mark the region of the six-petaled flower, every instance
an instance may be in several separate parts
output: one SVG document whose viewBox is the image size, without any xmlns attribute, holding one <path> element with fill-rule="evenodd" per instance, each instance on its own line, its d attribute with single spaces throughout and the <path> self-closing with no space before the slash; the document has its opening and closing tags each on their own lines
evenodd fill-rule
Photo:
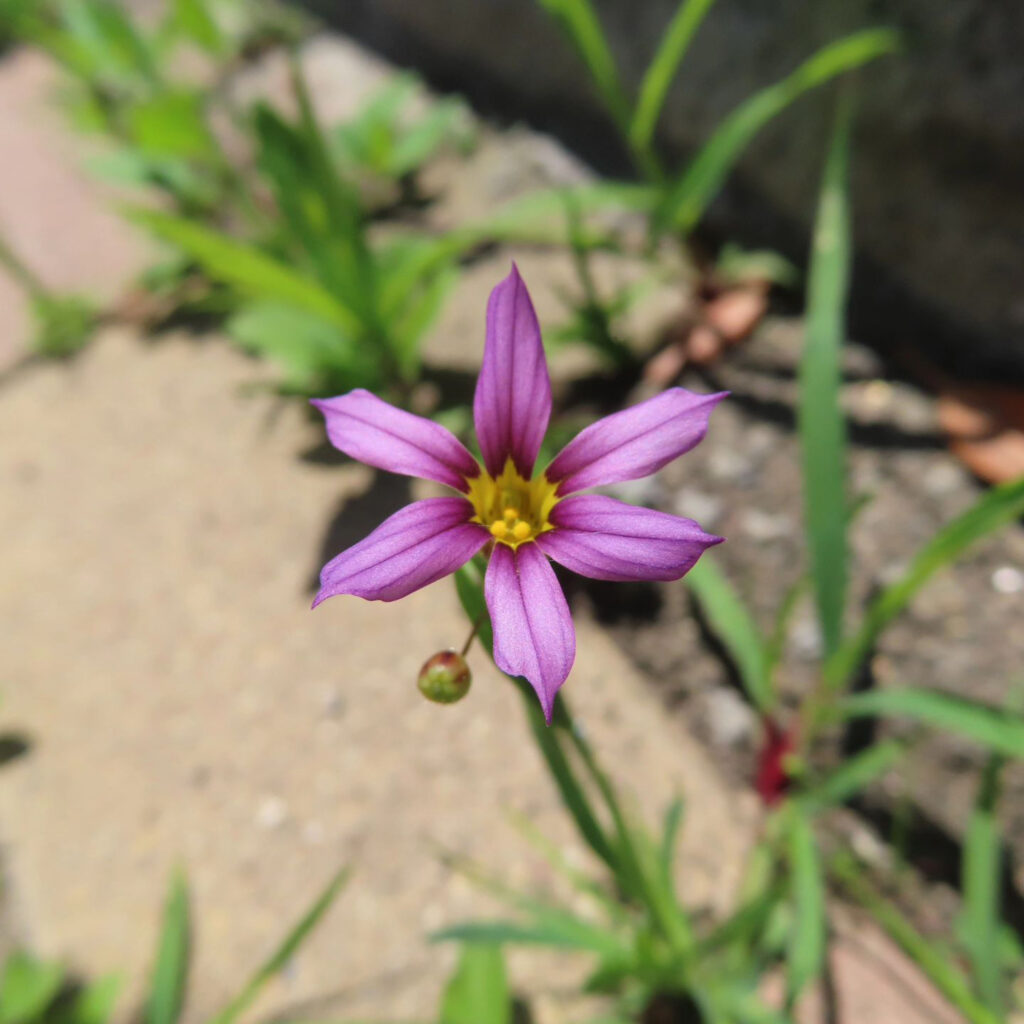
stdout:
<svg viewBox="0 0 1024 1024">
<path fill-rule="evenodd" d="M 324 415 L 330 442 L 350 457 L 380 469 L 436 481 L 457 493 L 417 501 L 396 512 L 366 538 L 325 565 L 314 605 L 340 593 L 384 601 L 397 600 L 455 571 L 485 547 L 490 550 L 484 590 L 493 628 L 495 662 L 504 672 L 530 681 L 549 721 L 556 693 L 569 674 L 575 657 L 575 633 L 567 603 L 549 560 L 589 578 L 614 581 L 673 580 L 684 576 L 707 547 L 721 542 L 693 521 L 584 491 L 650 475 L 703 439 L 711 410 L 725 394 L 698 395 L 677 387 L 587 427 L 538 474 L 534 470 L 551 413 L 551 386 L 537 318 L 525 285 L 515 267 L 493 291 L 488 304 L 485 351 L 472 409 L 483 465 L 443 426 L 392 406 L 364 390 L 312 402 Z"/>
</svg>

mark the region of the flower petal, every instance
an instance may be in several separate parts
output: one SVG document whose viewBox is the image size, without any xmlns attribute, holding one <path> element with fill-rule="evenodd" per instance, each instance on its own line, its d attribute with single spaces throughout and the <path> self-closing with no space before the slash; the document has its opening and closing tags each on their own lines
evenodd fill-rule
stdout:
<svg viewBox="0 0 1024 1024">
<path fill-rule="evenodd" d="M 485 351 L 474 399 L 474 421 L 485 465 L 491 476 L 499 475 L 510 455 L 522 476 L 529 479 L 548 425 L 551 411 L 551 386 L 538 322 L 531 299 L 514 263 L 512 272 L 492 290 L 488 305 Z"/>
<path fill-rule="evenodd" d="M 602 495 L 575 495 L 557 503 L 549 519 L 556 528 L 538 537 L 536 542 L 548 556 L 574 572 L 593 579 L 620 581 L 653 580 L 677 580 L 689 571 L 706 548 L 722 542 L 722 538 L 707 534 L 692 520 L 645 508 L 632 506 Z"/>
<path fill-rule="evenodd" d="M 559 494 L 566 494 L 593 487 L 647 476 L 695 446 L 705 435 L 710 413 L 727 392 L 705 395 L 696 394 L 681 388 L 673 388 L 640 404 L 609 416 L 586 428 L 558 454 L 544 474 L 549 480 L 559 484 Z"/>
<path fill-rule="evenodd" d="M 485 578 L 485 596 L 491 619 L 494 637 L 494 659 L 500 669 L 510 675 L 525 677 L 536 691 L 546 718 L 550 724 L 555 696 L 568 675 L 575 658 L 575 633 L 567 602 L 550 563 L 534 543 L 527 543 L 514 550 L 503 544 L 495 544 Z"/>
<path fill-rule="evenodd" d="M 329 597 L 347 593 L 370 600 L 394 601 L 401 598 L 453 572 L 464 564 L 491 539 L 487 530 L 469 521 L 474 513 L 471 505 L 463 498 L 453 496 L 425 499 L 406 506 L 388 518 L 365 539 L 344 551 L 328 563 L 321 572 L 321 588 L 313 603 L 313 608 Z"/>
<path fill-rule="evenodd" d="M 362 388 L 343 395 L 326 399 L 315 399 L 310 402 L 324 414 L 329 439 L 334 446 L 356 460 L 387 471 L 436 481 L 464 492 L 468 490 L 466 479 L 479 476 L 479 466 L 471 454 L 451 432 L 439 424 L 395 407 Z"/>
</svg>

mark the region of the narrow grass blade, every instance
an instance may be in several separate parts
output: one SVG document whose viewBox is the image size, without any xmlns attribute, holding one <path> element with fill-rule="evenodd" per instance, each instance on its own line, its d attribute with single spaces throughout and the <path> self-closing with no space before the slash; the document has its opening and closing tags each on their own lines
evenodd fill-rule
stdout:
<svg viewBox="0 0 1024 1024">
<path fill-rule="evenodd" d="M 512 1024 L 512 1007 L 503 954 L 499 946 L 471 945 L 463 948 L 455 972 L 447 984 L 441 1003 L 439 1024 Z"/>
<path fill-rule="evenodd" d="M 324 916 L 346 884 L 350 875 L 350 868 L 344 867 L 337 873 L 303 916 L 295 925 L 284 940 L 256 972 L 238 995 L 212 1020 L 211 1024 L 231 1024 L 248 1008 L 268 981 L 283 969 L 312 931 Z"/>
<path fill-rule="evenodd" d="M 656 219 L 660 229 L 673 229 L 685 234 L 693 230 L 745 148 L 761 129 L 804 93 L 845 72 L 849 71 L 896 49 L 898 37 L 890 30 L 874 29 L 852 34 L 821 49 L 787 77 L 752 96 L 726 118 L 667 194 Z"/>
<path fill-rule="evenodd" d="M 992 1013 L 975 998 L 964 975 L 947 957 L 922 936 L 897 908 L 892 900 L 885 898 L 865 876 L 856 862 L 847 855 L 836 859 L 830 866 L 833 874 L 847 893 L 867 910 L 890 936 L 921 969 L 938 989 L 973 1024 L 1001 1024 L 1003 1018 Z"/>
<path fill-rule="evenodd" d="M 907 744 L 894 740 L 885 740 L 852 757 L 823 779 L 809 787 L 799 798 L 799 802 L 809 815 L 844 803 L 850 799 L 896 764 L 906 754 Z"/>
<path fill-rule="evenodd" d="M 666 30 L 661 43 L 644 76 L 630 125 L 629 140 L 634 149 L 642 152 L 650 149 L 657 123 L 669 88 L 685 56 L 693 37 L 715 0 L 683 0 Z"/>
<path fill-rule="evenodd" d="M 846 446 L 845 428 L 839 394 L 841 379 L 840 357 L 845 334 L 845 311 L 850 271 L 850 222 L 848 192 L 849 145 L 851 110 L 849 102 L 841 102 L 827 161 L 813 238 L 813 250 L 809 274 L 805 338 L 799 373 L 798 427 L 802 458 L 805 520 L 813 583 L 826 654 L 832 654 L 840 643 L 847 582 L 847 536 L 848 507 L 845 478 Z"/>
<path fill-rule="evenodd" d="M 825 887 L 822 866 L 810 819 L 794 807 L 790 822 L 788 853 L 791 873 L 794 916 L 786 966 L 787 982 L 787 1005 L 791 1007 L 806 985 L 818 977 L 824 966 L 826 950 Z"/>
<path fill-rule="evenodd" d="M 599 20 L 589 0 L 538 0 L 539 5 L 554 19 L 577 51 L 588 71 L 600 96 L 617 124 L 624 132 L 628 129 L 629 115 L 629 102 L 620 82 L 615 62 Z"/>
<path fill-rule="evenodd" d="M 41 1018 L 57 997 L 65 978 L 64 968 L 58 963 L 42 961 L 25 952 L 15 951 L 6 958 L 0 978 L 0 1024 L 28 1024 Z"/>
<path fill-rule="evenodd" d="M 938 532 L 915 556 L 905 574 L 882 592 L 869 608 L 861 626 L 835 653 L 826 665 L 825 674 L 831 689 L 837 689 L 846 685 L 870 651 L 882 631 L 908 604 L 917 592 L 937 570 L 955 561 L 973 544 L 1024 515 L 1024 477 L 989 490 L 969 509 Z"/>
<path fill-rule="evenodd" d="M 774 704 L 774 696 L 770 679 L 764 639 L 739 596 L 711 558 L 705 555 L 690 571 L 684 579 L 696 597 L 711 629 L 724 645 L 735 663 L 745 690 L 752 703 L 762 712 L 769 712 Z"/>
<path fill-rule="evenodd" d="M 146 1011 L 146 1024 L 175 1024 L 180 1017 L 188 982 L 190 950 L 190 920 L 187 884 L 184 874 L 179 870 L 174 873 L 166 900 L 156 960 L 153 971 Z"/>
<path fill-rule="evenodd" d="M 550 919 L 523 923 L 504 921 L 471 922 L 450 926 L 431 935 L 431 941 L 457 941 L 466 943 L 534 945 L 596 953 L 606 956 L 621 957 L 628 951 L 617 937 L 603 930 L 571 922 Z"/>
<path fill-rule="evenodd" d="M 213 279 L 232 286 L 246 294 L 265 299 L 275 299 L 292 304 L 324 318 L 354 336 L 359 334 L 360 322 L 319 283 L 264 253 L 253 245 L 238 241 L 186 219 L 155 211 L 133 210 L 129 212 L 130 219 L 151 231 L 156 236 L 182 250 L 198 263 Z"/>
<path fill-rule="evenodd" d="M 969 820 L 964 843 L 962 877 L 963 903 L 963 937 L 969 958 L 976 988 L 983 1002 L 996 1015 L 1002 1015 L 1003 1005 L 1000 948 L 1000 894 L 1002 875 L 1002 844 L 996 813 L 1003 759 L 995 754 L 989 760 L 984 771 L 978 795 Z"/>
<path fill-rule="evenodd" d="M 932 690 L 913 688 L 889 688 L 865 692 L 846 697 L 837 706 L 838 714 L 844 718 L 875 716 L 905 717 L 933 727 L 945 729 L 975 741 L 994 753 L 1024 759 L 1024 715 Z"/>
<path fill-rule="evenodd" d="M 63 1002 L 49 1011 L 46 1018 L 47 1024 L 107 1024 L 112 1018 L 117 1000 L 122 988 L 122 979 L 114 975 L 100 978 L 89 984 L 77 994 L 70 1004 L 64 1005 Z"/>
</svg>

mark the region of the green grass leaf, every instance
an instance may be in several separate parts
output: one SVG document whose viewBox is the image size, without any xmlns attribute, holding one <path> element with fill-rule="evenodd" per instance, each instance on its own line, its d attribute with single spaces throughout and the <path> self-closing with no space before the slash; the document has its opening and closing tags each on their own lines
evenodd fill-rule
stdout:
<svg viewBox="0 0 1024 1024">
<path fill-rule="evenodd" d="M 929 978 L 942 994 L 973 1024 L 1002 1024 L 1003 1018 L 992 1013 L 974 997 L 965 977 L 947 955 L 922 936 L 897 908 L 894 901 L 879 893 L 853 858 L 846 855 L 835 860 L 831 865 L 832 872 L 849 895 L 863 906 L 889 935 Z"/>
<path fill-rule="evenodd" d="M 877 716 L 908 718 L 926 725 L 947 730 L 972 740 L 992 751 L 1009 757 L 1024 758 L 1024 715 L 932 690 L 912 688 L 888 688 L 855 694 L 841 699 L 836 710 L 841 718 Z"/>
<path fill-rule="evenodd" d="M 786 965 L 787 985 L 787 1004 L 791 1006 L 807 984 L 817 978 L 823 969 L 826 949 L 825 887 L 822 866 L 810 819 L 794 806 L 789 822 L 788 853 L 790 869 L 794 915 Z"/>
<path fill-rule="evenodd" d="M 272 977 L 284 969 L 300 947 L 327 912 L 348 881 L 350 874 L 349 868 L 345 867 L 336 873 L 325 888 L 267 960 L 262 964 L 242 990 L 222 1011 L 213 1018 L 211 1024 L 230 1024 L 243 1014 L 256 998 L 261 990 Z"/>
<path fill-rule="evenodd" d="M 56 998 L 65 979 L 64 968 L 58 963 L 42 961 L 25 952 L 17 951 L 10 954 L 4 964 L 0 984 L 0 1024 L 28 1024 L 39 1019 Z"/>
<path fill-rule="evenodd" d="M 228 43 L 210 9 L 207 0 L 173 0 L 172 15 L 176 29 L 214 57 L 223 55 L 228 50 Z"/>
<path fill-rule="evenodd" d="M 465 943 L 532 945 L 597 953 L 605 956 L 620 957 L 626 955 L 626 948 L 617 936 L 594 926 L 588 925 L 564 913 L 557 915 L 553 913 L 545 918 L 525 922 L 501 921 L 471 922 L 450 926 L 431 935 L 431 941 L 457 941 Z"/>
<path fill-rule="evenodd" d="M 512 1024 L 512 1007 L 503 954 L 499 946 L 475 945 L 463 947 L 455 972 L 447 984 L 441 1003 L 439 1024 Z"/>
<path fill-rule="evenodd" d="M 985 1005 L 998 1016 L 1003 1013 L 1002 965 L 999 953 L 1001 924 L 1000 909 L 1002 874 L 1002 844 L 996 810 L 999 794 L 999 781 L 1004 762 L 1002 757 L 995 755 L 988 760 L 968 824 L 963 847 L 962 878 L 963 903 L 962 922 L 963 942 L 969 957 L 975 985 Z"/>
<path fill-rule="evenodd" d="M 643 78 L 629 129 L 629 140 L 634 149 L 642 152 L 650 148 L 658 120 L 669 88 L 688 49 L 694 35 L 715 0 L 682 0 L 663 37 L 662 41 Z"/>
<path fill-rule="evenodd" d="M 770 712 L 775 702 L 767 661 L 765 641 L 745 605 L 712 559 L 705 554 L 683 579 L 693 592 L 712 630 L 724 645 L 735 663 L 745 690 L 752 703 L 762 712 Z"/>
<path fill-rule="evenodd" d="M 891 30 L 871 29 L 852 34 L 821 49 L 787 77 L 752 96 L 726 118 L 666 195 L 656 217 L 656 225 L 662 229 L 673 229 L 686 234 L 693 230 L 746 147 L 762 128 L 806 92 L 845 72 L 849 71 L 896 49 L 898 38 Z"/>
<path fill-rule="evenodd" d="M 822 780 L 817 781 L 805 790 L 797 799 L 809 815 L 837 805 L 843 804 L 892 767 L 903 757 L 907 749 L 906 744 L 896 740 L 885 740 L 870 747 L 845 761 Z"/>
<path fill-rule="evenodd" d="M 802 459 L 805 520 L 813 585 L 826 654 L 833 653 L 841 641 L 847 581 L 847 547 L 846 446 L 845 427 L 840 402 L 841 354 L 845 333 L 845 313 L 850 271 L 850 219 L 848 193 L 849 144 L 851 113 L 850 103 L 841 102 L 824 175 L 813 239 L 813 249 L 809 275 L 805 337 L 799 373 L 798 427 Z"/>
<path fill-rule="evenodd" d="M 825 674 L 831 688 L 836 689 L 846 685 L 870 651 L 882 631 L 908 604 L 917 592 L 935 572 L 959 558 L 971 545 L 1024 515 L 1024 477 L 994 488 L 987 492 L 969 509 L 940 530 L 915 556 L 903 576 L 885 589 L 870 606 L 860 627 L 835 653 L 825 666 Z"/>
<path fill-rule="evenodd" d="M 628 100 L 620 82 L 615 62 L 599 20 L 589 0 L 538 0 L 539 5 L 554 19 L 577 51 L 588 71 L 600 96 L 620 129 L 627 131 L 630 112 Z"/>
<path fill-rule="evenodd" d="M 338 325 L 344 331 L 357 336 L 361 327 L 359 319 L 319 283 L 266 254 L 254 245 L 237 240 L 184 218 L 160 212 L 136 209 L 129 212 L 132 220 L 151 231 L 154 235 L 184 251 L 197 262 L 210 277 L 260 299 L 274 299 L 298 307 Z"/>
<path fill-rule="evenodd" d="M 338 325 L 304 309 L 272 301 L 257 301 L 245 306 L 228 321 L 227 331 L 243 348 L 277 364 L 284 373 L 283 387 L 291 391 L 309 394 L 349 390 L 358 386 L 377 391 L 383 384 L 382 369 L 372 348 L 362 345 L 339 329 Z"/>
<path fill-rule="evenodd" d="M 190 949 L 190 925 L 189 902 L 186 878 L 180 870 L 174 872 L 166 899 L 161 930 L 145 1013 L 146 1024 L 176 1024 L 180 1016 L 188 984 Z"/>
<path fill-rule="evenodd" d="M 113 1014 L 116 1001 L 122 986 L 120 977 L 115 976 L 107 976 L 94 981 L 81 990 L 69 1005 L 56 1007 L 47 1014 L 47 1024 L 108 1024 Z"/>
</svg>

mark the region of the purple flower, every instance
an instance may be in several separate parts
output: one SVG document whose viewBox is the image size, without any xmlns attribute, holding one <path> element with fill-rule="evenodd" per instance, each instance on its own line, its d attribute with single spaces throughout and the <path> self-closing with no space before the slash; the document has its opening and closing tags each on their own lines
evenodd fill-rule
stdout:
<svg viewBox="0 0 1024 1024">
<path fill-rule="evenodd" d="M 493 291 L 488 304 L 485 352 L 474 400 L 475 425 L 484 466 L 443 426 L 394 407 L 363 390 L 312 402 L 324 414 L 330 442 L 349 456 L 377 468 L 439 482 L 459 493 L 413 502 L 390 517 L 367 537 L 326 564 L 314 606 L 331 596 L 349 594 L 373 600 L 395 601 L 455 571 L 485 547 L 491 547 L 484 592 L 493 627 L 495 662 L 506 674 L 525 677 L 536 691 L 549 722 L 556 693 L 569 674 L 575 655 L 575 632 L 567 604 L 549 559 L 592 579 L 620 581 L 680 579 L 707 548 L 721 541 L 690 520 L 581 491 L 647 476 L 695 446 L 704 437 L 710 413 L 725 394 L 698 395 L 677 387 L 587 427 L 540 473 L 533 472 L 551 413 L 551 387 L 537 318 L 516 266 Z"/>
</svg>

